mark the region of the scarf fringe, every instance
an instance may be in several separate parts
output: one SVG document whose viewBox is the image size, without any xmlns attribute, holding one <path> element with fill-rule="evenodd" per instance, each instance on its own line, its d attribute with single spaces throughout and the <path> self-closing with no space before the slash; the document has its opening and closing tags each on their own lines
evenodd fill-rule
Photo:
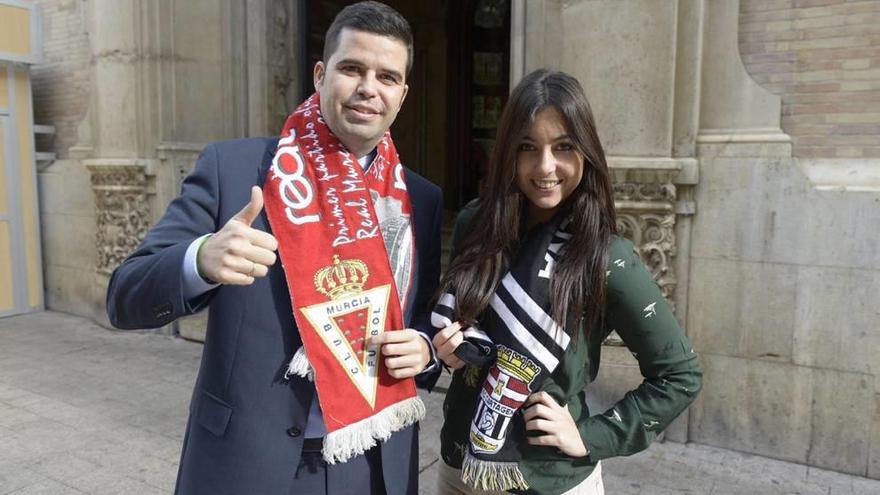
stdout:
<svg viewBox="0 0 880 495">
<path fill-rule="evenodd" d="M 308 379 L 309 381 L 314 382 L 314 370 L 307 358 L 304 346 L 300 346 L 292 358 L 284 375 L 284 378 L 289 380 L 291 376 L 297 376 Z"/>
<path fill-rule="evenodd" d="M 426 412 L 425 406 L 420 398 L 415 396 L 393 404 L 380 411 L 372 416 L 327 434 L 324 439 L 323 458 L 329 464 L 346 461 L 355 456 L 364 454 L 368 450 L 376 445 L 377 441 L 386 441 L 393 433 L 424 419 Z"/>
<path fill-rule="evenodd" d="M 461 479 L 463 483 L 475 489 L 493 491 L 505 491 L 513 489 L 526 490 L 529 486 L 518 466 L 518 462 L 504 462 L 488 461 L 476 458 L 469 451 L 464 458 Z"/>
</svg>

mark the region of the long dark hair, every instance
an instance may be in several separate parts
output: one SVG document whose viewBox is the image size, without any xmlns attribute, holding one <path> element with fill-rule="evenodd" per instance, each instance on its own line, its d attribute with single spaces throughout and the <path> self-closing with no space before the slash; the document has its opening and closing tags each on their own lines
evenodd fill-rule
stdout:
<svg viewBox="0 0 880 495">
<path fill-rule="evenodd" d="M 485 186 L 481 194 L 477 211 L 455 259 L 441 282 L 441 292 L 448 291 L 455 294 L 458 314 L 465 322 L 474 322 L 488 304 L 500 279 L 517 250 L 527 200 L 516 184 L 517 150 L 536 115 L 542 108 L 553 107 L 559 111 L 573 144 L 584 158 L 584 168 L 582 180 L 560 207 L 559 213 L 570 215 L 572 237 L 560 254 L 549 286 L 553 318 L 564 325 L 567 333 L 575 337 L 577 329 L 564 324 L 572 317 L 586 320 L 586 331 L 604 316 L 607 255 L 611 237 L 615 232 L 615 212 L 612 187 L 602 146 L 598 137 L 591 109 L 579 82 L 573 77 L 561 72 L 538 70 L 527 75 L 514 89 L 501 117 Z"/>
</svg>

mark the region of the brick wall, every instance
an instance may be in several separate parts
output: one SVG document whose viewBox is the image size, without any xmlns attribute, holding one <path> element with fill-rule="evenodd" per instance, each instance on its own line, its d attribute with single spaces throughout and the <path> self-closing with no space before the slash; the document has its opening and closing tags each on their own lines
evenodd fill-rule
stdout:
<svg viewBox="0 0 880 495">
<path fill-rule="evenodd" d="M 782 97 L 782 127 L 793 139 L 795 157 L 865 157 L 880 158 L 880 0 L 741 0 L 739 36 L 740 52 L 747 71 L 764 87 Z"/>
<path fill-rule="evenodd" d="M 43 151 L 55 151 L 60 158 L 65 158 L 67 149 L 77 142 L 77 127 L 84 117 L 88 107 L 90 80 L 90 60 L 86 17 L 88 5 L 87 0 L 38 0 L 42 14 L 44 63 L 32 67 L 32 82 L 35 120 L 36 124 L 50 124 L 56 127 L 55 138 L 39 140 L 37 148 Z"/>
</svg>

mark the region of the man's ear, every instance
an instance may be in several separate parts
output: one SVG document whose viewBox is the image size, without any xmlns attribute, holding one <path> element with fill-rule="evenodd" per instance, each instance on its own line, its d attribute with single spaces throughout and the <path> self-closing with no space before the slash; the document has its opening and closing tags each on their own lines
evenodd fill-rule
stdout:
<svg viewBox="0 0 880 495">
<path fill-rule="evenodd" d="M 318 61 L 314 66 L 313 75 L 313 84 L 316 91 L 320 90 L 325 74 L 326 69 L 322 61 Z"/>
<path fill-rule="evenodd" d="M 402 108 L 403 103 L 408 93 L 408 85 L 404 84 L 403 90 L 399 106 L 398 111 Z"/>
</svg>

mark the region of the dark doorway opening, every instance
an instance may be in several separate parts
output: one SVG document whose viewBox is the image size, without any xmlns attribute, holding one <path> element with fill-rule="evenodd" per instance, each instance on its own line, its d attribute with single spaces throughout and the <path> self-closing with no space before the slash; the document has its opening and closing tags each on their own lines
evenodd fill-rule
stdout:
<svg viewBox="0 0 880 495">
<path fill-rule="evenodd" d="M 414 62 L 408 79 L 409 95 L 391 129 L 402 163 L 443 188 L 446 209 L 456 210 L 477 196 L 494 142 L 497 123 L 509 92 L 510 0 L 444 0 L 428 1 L 384 0 L 411 23 L 414 37 Z M 302 68 L 303 96 L 315 91 L 311 82 L 313 65 L 322 58 L 324 34 L 338 11 L 355 1 L 345 0 L 306 0 L 301 39 L 306 56 Z"/>
</svg>

